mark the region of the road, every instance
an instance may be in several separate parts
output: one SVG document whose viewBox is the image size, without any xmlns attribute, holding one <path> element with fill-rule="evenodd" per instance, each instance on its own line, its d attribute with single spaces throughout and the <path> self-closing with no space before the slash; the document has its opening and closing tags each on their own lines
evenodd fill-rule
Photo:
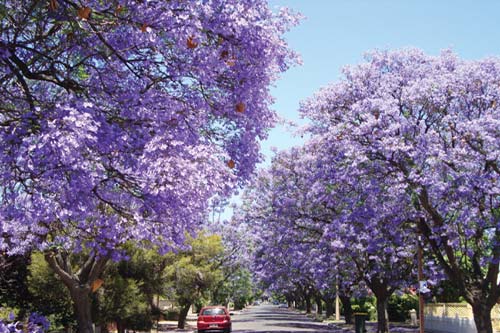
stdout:
<svg viewBox="0 0 500 333">
<path fill-rule="evenodd" d="M 245 310 L 240 314 L 235 315 L 232 317 L 234 333 L 244 333 L 249 332 L 258 333 L 273 332 L 284 333 L 293 332 L 297 333 L 316 332 L 333 332 L 327 328 L 326 324 L 315 322 L 301 314 L 287 309 L 279 308 L 274 305 L 263 304 L 259 306 L 254 306 Z"/>
</svg>

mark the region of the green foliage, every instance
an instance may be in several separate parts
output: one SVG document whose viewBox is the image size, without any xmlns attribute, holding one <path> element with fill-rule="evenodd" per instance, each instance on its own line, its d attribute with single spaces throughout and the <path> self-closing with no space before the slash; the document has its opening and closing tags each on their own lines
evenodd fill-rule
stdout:
<svg viewBox="0 0 500 333">
<path fill-rule="evenodd" d="M 156 306 L 156 298 L 166 292 L 165 286 L 167 279 L 165 268 L 173 263 L 173 254 L 162 256 L 154 249 L 142 249 L 129 242 L 125 248 L 130 259 L 109 265 L 103 277 L 104 285 L 99 291 L 99 321 L 103 324 L 107 322 L 117 322 L 120 329 L 124 329 L 146 331 L 151 329 L 153 321 L 159 319 L 160 311 Z"/>
<path fill-rule="evenodd" d="M 106 272 L 104 278 L 105 284 L 101 292 L 99 306 L 100 320 L 104 323 L 115 321 L 126 328 L 137 330 L 150 330 L 152 321 L 151 314 L 146 298 L 139 288 L 139 282 L 131 278 L 127 278 L 120 275 L 117 271 L 116 266 L 112 266 Z"/>
<path fill-rule="evenodd" d="M 211 291 L 214 286 L 222 282 L 223 246 L 219 236 L 200 233 L 197 238 L 187 237 L 188 250 L 164 255 L 159 255 L 154 249 L 145 250 L 131 244 L 126 244 L 125 248 L 131 259 L 109 265 L 102 277 L 104 284 L 93 296 L 93 310 L 96 323 L 103 324 L 116 321 L 122 329 L 139 330 L 143 331 L 151 329 L 152 323 L 160 313 L 156 307 L 156 297 L 160 294 L 177 301 L 178 305 L 192 304 L 205 305 L 210 301 Z M 27 269 L 27 283 L 32 300 L 30 308 L 49 317 L 54 329 L 60 330 L 75 324 L 72 303 L 67 289 L 52 271 L 41 253 L 34 253 L 31 258 L 31 264 Z M 243 304 L 252 297 L 252 288 L 249 271 L 236 273 L 238 280 L 231 285 L 239 297 L 237 301 Z M 71 264 L 76 266 L 81 259 L 75 254 L 71 259 Z M 170 314 L 172 319 L 178 319 L 178 312 Z"/>
<path fill-rule="evenodd" d="M 206 298 L 210 290 L 222 279 L 221 264 L 221 257 L 223 253 L 223 248 L 220 236 L 216 235 L 207 235 L 201 233 L 195 238 L 187 236 L 187 244 L 191 249 L 175 254 L 175 262 L 166 269 L 167 276 L 169 280 L 169 296 L 172 297 L 182 306 L 195 303 L 202 298 Z"/>
<path fill-rule="evenodd" d="M 103 324 L 110 322 L 117 322 L 121 327 L 133 330 L 148 330 L 152 327 L 153 315 L 153 301 L 154 295 L 161 294 L 164 290 L 165 277 L 164 270 L 166 259 L 162 257 L 153 250 L 143 250 L 131 244 L 126 244 L 126 251 L 130 256 L 130 260 L 109 265 L 107 269 L 101 277 L 104 281 L 103 286 L 92 296 L 94 317 L 96 323 Z M 29 291 L 32 296 L 31 309 L 47 316 L 52 325 L 52 329 L 60 330 L 64 327 L 75 325 L 74 321 L 73 308 L 69 294 L 66 288 L 49 267 L 41 253 L 33 253 L 28 278 Z M 71 255 L 71 263 L 76 266 L 83 257 Z"/>
<path fill-rule="evenodd" d="M 17 317 L 19 314 L 19 309 L 17 308 L 8 307 L 4 306 L 0 306 L 0 320 L 9 321 L 9 316 L 12 314 Z"/>
<path fill-rule="evenodd" d="M 410 295 L 406 294 L 399 296 L 392 294 L 389 300 L 387 309 L 388 313 L 389 321 L 402 322 L 406 321 L 406 320 L 410 319 L 409 311 L 412 309 L 418 310 L 418 306 L 419 304 L 417 296 Z"/>
<path fill-rule="evenodd" d="M 179 318 L 179 311 L 177 310 L 167 310 L 165 314 L 164 313 L 165 319 L 165 320 L 172 321 L 177 321 Z"/>
<path fill-rule="evenodd" d="M 239 267 L 239 268 L 232 271 L 230 275 L 227 275 L 225 279 L 220 282 L 213 294 L 211 300 L 213 304 L 225 304 L 229 302 L 237 309 L 244 308 L 245 304 L 250 303 L 263 293 L 254 285 L 250 271 L 248 269 Z"/>
<path fill-rule="evenodd" d="M 251 303 L 255 297 L 255 288 L 252 281 L 251 273 L 245 269 L 240 269 L 237 273 L 233 278 L 232 285 L 232 293 L 234 305 L 235 309 L 242 309 L 247 303 Z"/>
<path fill-rule="evenodd" d="M 27 288 L 28 267 L 30 260 L 29 255 L 25 256 L 7 256 L 0 253 L 0 308 L 5 307 L 16 308 L 20 316 L 25 315 L 25 311 L 28 307 L 29 301 L 31 297 Z"/>
<path fill-rule="evenodd" d="M 376 320 L 377 315 L 376 310 L 376 298 L 374 297 L 360 297 L 358 298 L 354 298 L 352 301 L 352 309 L 353 313 L 367 313 L 368 315 L 368 320 Z"/>
<path fill-rule="evenodd" d="M 443 280 L 434 288 L 437 292 L 434 293 L 436 297 L 437 302 L 449 303 L 453 303 L 465 301 L 461 295 L 460 289 L 456 286 L 449 280 Z"/>
<path fill-rule="evenodd" d="M 31 309 L 46 316 L 49 320 L 51 324 L 51 329 L 58 329 L 75 325 L 73 309 L 71 299 L 68 290 L 58 278 L 45 261 L 43 254 L 36 252 L 31 255 L 31 264 L 29 265 L 28 288 L 31 295 Z"/>
<path fill-rule="evenodd" d="M 76 71 L 76 73 L 75 73 L 78 78 L 79 79 L 83 81 L 84 80 L 88 79 L 90 76 L 86 71 L 85 67 L 83 66 L 79 66 Z"/>
<path fill-rule="evenodd" d="M 3 20 L 8 14 L 8 10 L 6 6 L 2 4 L 0 4 L 0 19 Z"/>
<path fill-rule="evenodd" d="M 116 269 L 118 274 L 123 277 L 133 279 L 138 281 L 138 287 L 142 293 L 146 298 L 148 303 L 154 308 L 156 295 L 163 295 L 167 293 L 166 286 L 168 279 L 165 269 L 174 263 L 174 255 L 171 253 L 161 256 L 156 249 L 143 250 L 131 244 L 126 244 L 127 255 L 131 256 L 129 260 L 119 262 Z M 157 309 L 152 309 L 156 312 Z"/>
</svg>

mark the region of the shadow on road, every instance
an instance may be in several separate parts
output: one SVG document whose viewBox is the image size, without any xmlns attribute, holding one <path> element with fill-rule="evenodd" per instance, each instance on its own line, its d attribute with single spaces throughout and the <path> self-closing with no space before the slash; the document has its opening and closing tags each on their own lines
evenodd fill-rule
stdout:
<svg viewBox="0 0 500 333">
<path fill-rule="evenodd" d="M 298 329 L 302 329 L 307 330 L 303 332 L 332 332 L 332 330 L 322 325 L 309 322 L 310 323 L 300 323 L 294 322 L 292 323 L 287 323 L 275 324 L 277 325 L 272 324 L 269 326 L 276 326 L 281 328 L 282 327 L 286 329 L 288 328 L 293 329 L 293 332 L 302 332 L 297 330 Z M 290 333 L 290 330 L 286 331 Z"/>
<path fill-rule="evenodd" d="M 301 317 L 297 313 L 291 312 L 287 309 L 275 311 L 258 311 L 249 318 L 235 318 L 233 322 L 236 323 L 250 323 L 256 320 L 266 322 L 267 330 L 259 329 L 233 329 L 233 333 L 292 333 L 301 333 L 326 332 L 331 333 L 342 332 L 342 330 L 333 330 L 327 327 L 323 324 L 318 324 L 311 319 L 306 317 Z"/>
<path fill-rule="evenodd" d="M 283 315 L 278 315 L 280 316 L 274 315 L 256 315 L 255 318 L 266 320 L 286 321 L 292 319 L 296 322 L 311 322 L 311 320 L 306 317 L 307 318 L 297 318 L 296 314 L 295 316 L 289 315 L 291 316 Z"/>
<path fill-rule="evenodd" d="M 280 310 L 272 312 L 270 311 L 259 311 L 254 314 L 249 318 L 233 317 L 233 322 L 237 322 L 241 323 L 248 322 L 252 322 L 256 320 L 269 321 L 290 321 L 304 323 L 310 323 L 312 320 L 306 317 L 298 317 L 297 313 L 290 312 L 289 310 Z"/>
<path fill-rule="evenodd" d="M 253 308 L 245 312 L 240 316 L 233 317 L 233 332 L 236 333 L 333 333 L 355 333 L 354 324 L 336 323 L 320 323 L 306 316 L 302 313 L 289 309 L 285 309 L 267 306 L 265 307 Z M 418 333 L 418 327 L 414 327 L 403 323 L 389 323 L 391 333 Z M 377 326 L 375 322 L 366 322 L 366 328 L 368 333 L 372 333 L 376 332 Z"/>
</svg>

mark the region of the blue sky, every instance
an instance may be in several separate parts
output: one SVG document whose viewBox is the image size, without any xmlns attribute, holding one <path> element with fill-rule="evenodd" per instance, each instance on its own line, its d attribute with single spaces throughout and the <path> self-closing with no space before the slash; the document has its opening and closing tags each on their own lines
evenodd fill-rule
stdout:
<svg viewBox="0 0 500 333">
<path fill-rule="evenodd" d="M 287 7 L 299 12 L 306 17 L 299 26 L 292 29 L 286 36 L 290 46 L 302 55 L 303 65 L 293 68 L 283 75 L 271 92 L 276 100 L 274 108 L 281 117 L 301 123 L 298 111 L 300 101 L 312 96 L 319 88 L 340 79 L 342 67 L 363 62 L 363 53 L 375 49 L 390 49 L 412 47 L 420 48 L 429 54 L 438 55 L 442 49 L 451 49 L 463 59 L 478 59 L 490 56 L 500 56 L 500 1 L 488 0 L 469 1 L 459 0 L 339 0 L 268 0 L 271 8 L 277 10 L 281 7 Z M 262 151 L 266 157 L 266 164 L 270 162 L 271 152 L 270 147 L 285 149 L 301 143 L 301 138 L 295 138 L 280 125 L 270 132 L 269 139 L 262 143 Z M 227 218 L 232 214 L 230 209 L 223 214 L 222 218 Z M 239 202 L 238 198 L 233 198 L 232 202 Z"/>
<path fill-rule="evenodd" d="M 410 47 L 417 47 L 434 56 L 444 49 L 451 49 L 461 57 L 467 59 L 478 59 L 490 56 L 500 56 L 500 1 L 488 0 L 473 1 L 451 0 L 418 1 L 390 0 L 269 0 L 270 8 L 288 7 L 303 14 L 307 18 L 285 36 L 292 48 L 302 55 L 303 65 L 292 69 L 283 75 L 271 92 L 276 100 L 274 108 L 281 117 L 300 122 L 298 112 L 299 102 L 311 96 L 321 87 L 340 78 L 342 66 L 361 63 L 364 52 L 375 49 L 390 49 Z M 302 142 L 299 138 L 294 138 L 281 127 L 271 130 L 269 139 L 262 144 L 263 152 L 269 161 L 271 146 L 283 149 Z"/>
</svg>

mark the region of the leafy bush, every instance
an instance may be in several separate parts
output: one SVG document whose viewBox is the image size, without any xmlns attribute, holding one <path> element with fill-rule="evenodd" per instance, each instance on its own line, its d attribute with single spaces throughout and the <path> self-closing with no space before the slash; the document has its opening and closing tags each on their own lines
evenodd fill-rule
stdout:
<svg viewBox="0 0 500 333">
<path fill-rule="evenodd" d="M 390 321 L 403 322 L 410 318 L 409 311 L 412 309 L 418 309 L 418 297 L 406 294 L 401 295 L 403 296 L 392 295 L 389 300 L 388 305 L 387 312 L 388 310 L 388 316 Z"/>
<path fill-rule="evenodd" d="M 135 313 L 131 314 L 127 319 L 126 317 L 126 325 L 128 329 L 135 331 L 150 331 L 152 327 L 152 318 L 149 312 L 143 312 L 141 313 Z"/>
<path fill-rule="evenodd" d="M 177 310 L 167 310 L 165 314 L 165 320 L 170 321 L 177 321 L 179 318 L 179 311 Z"/>
<path fill-rule="evenodd" d="M 449 280 L 443 280 L 433 289 L 433 293 L 436 298 L 437 302 L 449 303 L 460 302 L 464 301 L 463 297 L 460 294 L 460 288 L 451 281 Z"/>
<path fill-rule="evenodd" d="M 363 313 L 367 313 L 368 315 L 368 320 L 376 320 L 376 299 L 373 297 L 358 297 L 360 298 L 355 298 L 352 302 L 352 309 L 353 313 L 361 312 Z"/>
</svg>

